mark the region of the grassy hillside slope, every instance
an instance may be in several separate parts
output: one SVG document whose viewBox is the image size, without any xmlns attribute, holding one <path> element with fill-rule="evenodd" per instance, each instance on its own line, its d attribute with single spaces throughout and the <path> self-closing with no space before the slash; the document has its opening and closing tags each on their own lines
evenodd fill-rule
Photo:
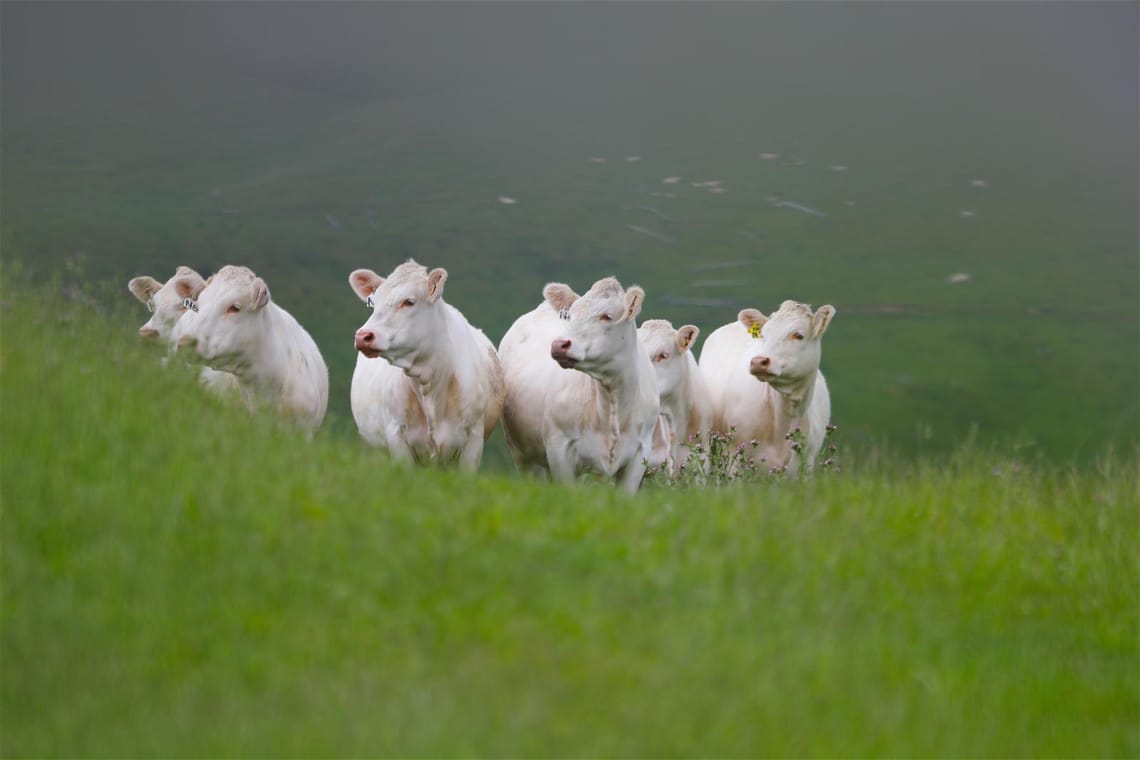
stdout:
<svg viewBox="0 0 1140 760">
<path fill-rule="evenodd" d="M 203 397 L 187 372 L 158 370 L 158 357 L 122 332 L 123 315 L 7 279 L 2 296 L 0 459 L 1 752 L 4 756 L 556 755 L 753 756 L 765 755 L 1132 756 L 1140 752 L 1135 719 L 1140 706 L 1136 455 L 1106 457 L 1098 468 L 1062 470 L 979 452 L 901 464 L 853 452 L 844 473 L 803 483 L 757 483 L 705 494 L 653 489 L 630 498 L 599 487 L 564 488 L 508 477 L 398 469 L 355 442 L 323 432 L 310 442 L 276 424 Z"/>
</svg>

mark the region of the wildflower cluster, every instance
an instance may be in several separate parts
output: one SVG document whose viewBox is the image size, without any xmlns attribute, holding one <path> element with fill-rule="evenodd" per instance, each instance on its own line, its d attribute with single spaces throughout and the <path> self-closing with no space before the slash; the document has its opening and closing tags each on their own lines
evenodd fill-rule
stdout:
<svg viewBox="0 0 1140 760">
<path fill-rule="evenodd" d="M 755 439 L 735 444 L 735 428 L 726 433 L 710 432 L 706 440 L 696 435 L 690 436 L 688 443 L 690 455 L 687 461 L 679 466 L 671 475 L 669 463 L 647 468 L 644 481 L 674 488 L 721 486 L 740 481 L 778 480 L 788 475 L 789 465 L 768 464 L 764 458 L 754 458 L 754 451 L 761 445 Z M 796 456 L 795 471 L 801 479 L 809 473 L 806 456 L 806 437 L 798 426 L 784 437 L 790 442 L 790 449 Z M 837 428 L 828 424 L 821 452 L 827 457 L 819 464 L 819 470 L 838 473 L 840 469 L 835 457 L 837 446 L 830 441 Z"/>
<path fill-rule="evenodd" d="M 837 452 L 837 446 L 831 442 L 832 435 L 836 432 L 837 428 L 834 424 L 828 424 L 826 430 L 821 452 L 825 457 L 820 464 L 820 469 L 824 471 L 829 471 L 837 473 L 841 471 L 839 464 L 836 458 Z"/>
</svg>

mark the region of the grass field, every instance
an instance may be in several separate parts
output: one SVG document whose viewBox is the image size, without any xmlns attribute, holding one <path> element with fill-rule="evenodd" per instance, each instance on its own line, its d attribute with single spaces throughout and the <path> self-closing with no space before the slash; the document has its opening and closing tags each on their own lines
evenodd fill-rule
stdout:
<svg viewBox="0 0 1140 760">
<path fill-rule="evenodd" d="M 780 755 L 1134 756 L 1139 752 L 1137 466 L 1135 451 L 1103 453 L 1096 466 L 1072 469 L 985 448 L 909 463 L 866 449 L 846 453 L 843 472 L 804 482 L 752 483 L 708 493 L 650 489 L 633 498 L 594 485 L 566 488 L 510 477 L 399 469 L 354 441 L 326 431 L 313 440 L 202 396 L 189 372 L 159 370 L 158 357 L 120 329 L 124 309 L 89 305 L 10 276 L 3 282 L 2 398 L 1 708 L 3 756 L 283 756 L 287 755 L 740 756 Z"/>
</svg>

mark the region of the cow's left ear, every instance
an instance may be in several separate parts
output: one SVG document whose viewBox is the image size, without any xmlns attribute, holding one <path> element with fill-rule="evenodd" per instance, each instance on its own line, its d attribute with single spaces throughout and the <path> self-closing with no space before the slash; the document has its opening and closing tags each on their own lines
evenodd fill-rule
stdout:
<svg viewBox="0 0 1140 760">
<path fill-rule="evenodd" d="M 437 268 L 430 271 L 427 278 L 427 297 L 431 302 L 435 302 L 442 296 L 445 284 L 448 274 L 446 270 L 442 268 Z"/>
<path fill-rule="evenodd" d="M 641 287 L 634 285 L 627 289 L 625 293 L 625 310 L 622 320 L 635 319 L 641 311 L 645 296 L 645 292 Z"/>
<path fill-rule="evenodd" d="M 824 334 L 835 314 L 835 308 L 831 305 L 824 305 L 819 308 L 812 317 L 812 337 L 818 339 Z"/>
<path fill-rule="evenodd" d="M 265 307 L 270 301 L 270 293 L 267 285 L 261 277 L 256 277 L 251 285 L 251 298 L 252 308 L 255 310 Z"/>
<path fill-rule="evenodd" d="M 676 342 L 679 353 L 690 349 L 694 344 L 699 334 L 699 328 L 693 325 L 685 325 L 677 329 Z"/>
<path fill-rule="evenodd" d="M 180 298 L 196 300 L 201 292 L 206 286 L 207 282 L 196 273 L 180 275 L 174 279 L 174 285 L 175 291 Z"/>
</svg>

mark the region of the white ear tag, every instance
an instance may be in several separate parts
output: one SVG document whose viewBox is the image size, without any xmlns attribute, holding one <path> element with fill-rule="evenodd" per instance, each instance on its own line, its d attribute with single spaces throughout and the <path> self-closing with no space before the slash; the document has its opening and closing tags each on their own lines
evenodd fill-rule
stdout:
<svg viewBox="0 0 1140 760">
<path fill-rule="evenodd" d="M 565 320 L 569 321 L 571 318 L 569 310 L 563 309 L 565 310 L 560 310 L 558 315 L 561 320 Z"/>
<path fill-rule="evenodd" d="M 198 306 L 196 300 L 186 298 L 183 302 L 183 308 L 187 310 L 191 310 L 198 313 Z"/>
<path fill-rule="evenodd" d="M 368 296 L 365 302 L 365 306 L 370 309 L 374 307 L 374 301 L 372 296 Z"/>
<path fill-rule="evenodd" d="M 149 313 L 154 313 L 156 308 L 153 298 L 149 298 L 145 304 L 147 309 Z"/>
</svg>

